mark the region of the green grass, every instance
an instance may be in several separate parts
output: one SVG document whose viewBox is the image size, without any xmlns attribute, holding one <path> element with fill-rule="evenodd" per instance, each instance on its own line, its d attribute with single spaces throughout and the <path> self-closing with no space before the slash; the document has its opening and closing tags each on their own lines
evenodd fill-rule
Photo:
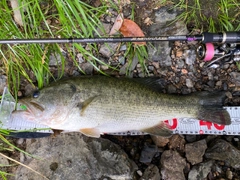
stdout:
<svg viewBox="0 0 240 180">
<path fill-rule="evenodd" d="M 13 11 L 9 5 L 9 0 L 0 0 L 0 16 L 0 39 L 20 39 L 43 38 L 53 38 L 86 37 L 84 38 L 99 36 L 99 29 L 104 32 L 104 30 L 100 22 L 100 17 L 105 14 L 107 8 L 104 4 L 97 8 L 95 8 L 79 0 L 50 0 L 46 1 L 40 0 L 31 0 L 27 1 L 19 0 L 20 4 L 19 9 L 21 13 L 23 22 L 23 26 L 19 26 L 13 19 Z M 93 65 L 96 70 L 99 70 L 97 64 L 104 64 L 93 54 L 98 54 L 98 46 L 95 44 L 88 44 L 87 50 L 85 45 L 77 44 L 68 45 L 50 44 L 17 44 L 13 45 L 0 45 L 0 59 L 4 65 L 4 72 L 8 77 L 8 85 L 17 100 L 17 93 L 20 86 L 20 80 L 24 79 L 30 82 L 34 86 L 37 81 L 36 87 L 41 88 L 47 84 L 50 78 L 61 78 L 64 72 L 65 66 L 65 58 L 62 52 L 63 50 L 67 50 L 74 64 L 81 70 L 75 59 L 77 53 L 83 54 L 85 61 L 89 61 Z M 8 135 L 10 130 L 0 129 L 0 140 L 10 148 L 1 149 L 4 146 L 0 145 L 0 149 L 5 151 L 13 150 L 14 149 L 24 153 L 23 151 L 9 142 L 4 136 Z M 58 69 L 58 75 L 54 77 L 50 71 L 49 64 L 51 55 L 59 56 L 60 60 L 57 65 Z M 9 174 L 3 171 L 0 171 L 0 178 L 5 179 Z"/>
<path fill-rule="evenodd" d="M 99 19 L 103 15 L 106 13 L 106 6 L 102 6 L 95 8 L 81 1 L 75 0 L 60 0 L 46 1 L 34 0 L 24 1 L 20 0 L 20 11 L 22 15 L 23 27 L 19 27 L 19 25 L 15 23 L 12 16 L 13 11 L 9 6 L 6 0 L 2 0 L 0 3 L 1 14 L 0 25 L 0 39 L 13 39 L 17 38 L 21 39 L 40 38 L 53 38 L 86 37 L 84 38 L 99 36 L 99 30 L 104 31 Z M 47 84 L 50 77 L 55 78 L 60 78 L 63 74 L 65 66 L 65 58 L 60 50 L 65 49 L 69 52 L 73 62 L 76 66 L 78 64 L 75 59 L 76 53 L 79 53 L 83 54 L 85 60 L 90 62 L 94 67 L 95 69 L 99 70 L 96 62 L 105 64 L 92 54 L 97 54 L 98 49 L 96 44 L 88 44 L 88 49 L 86 50 L 85 45 L 77 44 L 76 43 L 71 45 L 45 44 L 29 44 L 7 45 L 1 45 L 0 58 L 4 63 L 8 77 L 9 87 L 14 90 L 15 98 L 20 84 L 20 78 L 24 77 L 26 79 L 31 83 L 37 82 L 37 87 L 40 88 Z M 60 55 L 60 60 L 58 63 L 58 68 L 59 70 L 58 77 L 53 77 L 49 69 L 50 54 Z M 30 75 L 31 73 L 35 75 L 35 80 L 31 79 Z M 78 65 L 79 70 L 81 70 Z"/>
<path fill-rule="evenodd" d="M 174 8 L 178 8 L 183 12 L 174 20 L 176 21 L 181 20 L 188 24 L 190 28 L 196 29 L 200 29 L 203 31 L 213 32 L 228 31 L 239 31 L 240 29 L 240 5 L 239 1 L 235 0 L 181 0 L 179 1 L 173 1 L 174 5 Z M 163 2 L 166 3 L 166 1 Z"/>
</svg>

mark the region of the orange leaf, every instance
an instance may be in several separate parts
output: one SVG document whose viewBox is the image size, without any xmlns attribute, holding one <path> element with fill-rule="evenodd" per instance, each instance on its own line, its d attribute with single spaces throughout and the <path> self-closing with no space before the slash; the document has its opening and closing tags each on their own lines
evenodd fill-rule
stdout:
<svg viewBox="0 0 240 180">
<path fill-rule="evenodd" d="M 124 37 L 144 37 L 144 34 L 139 26 L 133 21 L 128 19 L 124 19 L 121 27 L 119 30 Z M 146 45 L 146 42 L 134 42 L 134 44 L 141 45 Z"/>
</svg>

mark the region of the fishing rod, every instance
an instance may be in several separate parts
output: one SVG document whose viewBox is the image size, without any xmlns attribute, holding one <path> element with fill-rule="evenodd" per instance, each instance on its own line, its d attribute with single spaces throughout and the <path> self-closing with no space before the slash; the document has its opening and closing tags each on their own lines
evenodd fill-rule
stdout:
<svg viewBox="0 0 240 180">
<path fill-rule="evenodd" d="M 240 61 L 240 32 L 227 32 L 213 33 L 205 32 L 199 35 L 182 35 L 168 36 L 146 37 L 121 37 L 123 38 L 115 37 L 91 38 L 56 38 L 34 39 L 4 39 L 0 40 L 0 44 L 29 44 L 38 43 L 42 44 L 61 43 L 105 43 L 128 42 L 148 42 L 169 41 L 188 41 L 186 42 L 197 41 L 202 43 L 196 48 L 198 57 L 202 60 L 207 61 L 213 61 L 208 65 L 210 65 L 220 60 L 224 59 L 227 61 L 232 59 L 235 61 Z"/>
<path fill-rule="evenodd" d="M 205 32 L 200 35 L 195 35 L 191 36 L 185 35 L 165 36 L 149 37 L 128 37 L 118 38 L 114 37 L 92 38 L 56 38 L 34 39 L 4 39 L 0 40 L 0 44 L 21 44 L 42 43 L 73 43 L 99 43 L 108 42 L 112 43 L 121 42 L 141 42 L 168 41 L 200 41 L 203 43 L 240 43 L 240 32 L 233 32 L 213 33 Z"/>
</svg>

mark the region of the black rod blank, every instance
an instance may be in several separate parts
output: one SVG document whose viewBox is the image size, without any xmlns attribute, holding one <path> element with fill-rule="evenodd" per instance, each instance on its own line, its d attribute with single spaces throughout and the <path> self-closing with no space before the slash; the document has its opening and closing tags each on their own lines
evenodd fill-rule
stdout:
<svg viewBox="0 0 240 180">
<path fill-rule="evenodd" d="M 168 36 L 146 37 L 124 37 L 120 38 L 114 37 L 90 38 L 57 38 L 35 39 L 0 39 L 0 44 L 24 44 L 41 43 L 45 44 L 54 43 L 102 43 L 107 42 L 111 43 L 122 42 L 141 42 L 172 41 L 201 41 L 204 43 L 212 43 L 216 42 L 221 43 L 240 43 L 240 32 L 232 32 L 212 33 L 204 32 L 203 34 L 199 35 L 190 36 L 184 35 Z"/>
<path fill-rule="evenodd" d="M 102 43 L 107 42 L 111 43 L 122 42 L 144 42 L 163 41 L 194 41 L 198 40 L 198 41 L 202 40 L 202 36 L 201 35 L 199 36 L 168 36 L 148 37 L 135 37 L 111 38 L 112 37 L 102 38 L 57 38 L 37 39 L 4 39 L 0 40 L 0 44 L 24 44 L 41 43 L 45 44 L 54 43 Z"/>
</svg>

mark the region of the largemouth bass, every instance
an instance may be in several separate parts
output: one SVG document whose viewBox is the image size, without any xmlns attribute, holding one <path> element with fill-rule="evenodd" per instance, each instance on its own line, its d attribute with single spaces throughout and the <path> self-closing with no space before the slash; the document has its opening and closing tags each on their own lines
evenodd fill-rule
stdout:
<svg viewBox="0 0 240 180">
<path fill-rule="evenodd" d="M 193 95 L 171 95 L 158 92 L 150 88 L 145 85 L 126 78 L 119 78 L 121 79 L 99 76 L 94 77 L 86 77 L 74 78 L 53 83 L 49 86 L 42 89 L 37 96 L 22 99 L 18 102 L 26 106 L 26 110 L 16 111 L 13 112 L 11 118 L 23 119 L 34 122 L 46 125 L 53 129 L 69 131 L 76 131 L 92 137 L 100 137 L 101 134 L 109 133 L 122 132 L 136 130 L 156 135 L 168 136 L 172 133 L 168 126 L 164 121 L 175 118 L 191 118 L 205 120 L 220 124 L 230 124 L 231 121 L 228 112 L 222 108 L 222 103 L 217 94 L 209 95 L 206 96 L 202 94 Z"/>
</svg>

